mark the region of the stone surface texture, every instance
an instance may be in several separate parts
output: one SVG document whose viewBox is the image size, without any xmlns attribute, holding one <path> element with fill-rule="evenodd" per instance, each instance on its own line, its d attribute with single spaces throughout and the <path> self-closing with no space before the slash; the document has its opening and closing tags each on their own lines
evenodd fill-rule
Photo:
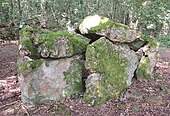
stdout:
<svg viewBox="0 0 170 116">
<path fill-rule="evenodd" d="M 131 85 L 134 74 L 138 64 L 138 60 L 137 56 L 134 51 L 130 50 L 128 46 L 126 45 L 120 45 L 112 44 L 110 41 L 103 37 L 93 43 L 87 47 L 86 56 L 86 64 L 85 62 L 86 69 L 90 70 L 92 74 L 87 78 L 86 83 L 86 91 L 84 99 L 89 102 L 91 98 L 91 104 L 99 104 L 103 101 L 112 97 L 114 98 L 118 97 L 121 93 L 126 87 Z"/>
<path fill-rule="evenodd" d="M 118 99 L 124 91 L 132 84 L 132 80 L 135 76 L 139 79 L 149 79 L 153 78 L 154 67 L 155 67 L 157 60 L 158 42 L 152 37 L 146 37 L 136 30 L 129 29 L 129 27 L 123 24 L 115 22 L 103 16 L 94 15 L 86 17 L 78 26 L 74 33 L 64 30 L 54 31 L 26 26 L 20 30 L 19 52 L 18 65 L 18 74 L 21 91 L 21 98 L 24 103 L 40 104 L 50 100 L 54 101 L 69 97 L 83 97 L 84 102 L 94 105 L 99 105 L 110 99 Z M 0 88 L 4 87 L 4 85 L 0 83 Z"/>
<path fill-rule="evenodd" d="M 21 91 L 22 92 L 21 97 L 22 101 L 27 102 L 25 103 L 38 104 L 43 103 L 43 102 L 51 100 L 61 100 L 61 99 L 66 97 L 67 96 L 73 96 L 73 97 L 78 95 L 81 94 L 82 90 L 82 65 L 78 64 L 74 65 L 74 67 L 72 67 L 74 61 L 79 62 L 79 56 L 77 56 L 75 57 L 62 59 L 45 61 L 33 70 L 29 70 L 30 68 L 25 69 L 24 74 L 23 72 L 19 75 L 19 79 Z M 65 74 L 68 71 L 72 71 L 72 74 L 71 74 L 66 77 Z M 79 89 L 75 88 L 75 86 L 79 86 Z M 29 61 L 28 64 L 26 65 L 29 65 Z M 74 77 L 71 76 L 74 75 Z M 68 92 L 69 90 L 69 94 Z"/>
</svg>

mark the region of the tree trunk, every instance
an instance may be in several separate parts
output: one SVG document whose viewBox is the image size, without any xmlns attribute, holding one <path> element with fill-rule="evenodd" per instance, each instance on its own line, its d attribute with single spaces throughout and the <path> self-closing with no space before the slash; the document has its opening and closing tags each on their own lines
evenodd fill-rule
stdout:
<svg viewBox="0 0 170 116">
<path fill-rule="evenodd" d="M 40 27 L 44 27 L 43 28 L 47 27 L 47 23 L 46 25 L 47 21 L 46 16 L 46 1 L 45 0 L 41 0 L 40 6 L 41 8 L 41 16 L 40 23 Z"/>
<path fill-rule="evenodd" d="M 10 14 L 9 18 L 10 16 L 9 20 L 13 22 L 13 11 L 14 9 L 13 0 L 10 0 L 10 12 L 9 16 Z"/>
<path fill-rule="evenodd" d="M 20 0 L 17 0 L 18 4 L 19 17 L 19 23 L 21 23 L 22 17 L 22 13 L 21 4 Z"/>
<path fill-rule="evenodd" d="M 137 27 L 139 22 L 138 18 L 135 22 L 134 24 L 133 21 L 133 15 L 131 10 L 129 13 L 129 22 L 130 20 L 129 27 L 132 29 L 137 30 Z"/>
</svg>

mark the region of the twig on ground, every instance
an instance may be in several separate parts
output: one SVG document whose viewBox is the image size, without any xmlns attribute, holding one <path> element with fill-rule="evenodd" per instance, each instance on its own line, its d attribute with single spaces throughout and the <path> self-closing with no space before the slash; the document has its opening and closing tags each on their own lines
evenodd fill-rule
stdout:
<svg viewBox="0 0 170 116">
<path fill-rule="evenodd" d="M 9 103 L 2 106 L 0 106 L 0 109 L 4 109 L 2 108 L 12 105 L 16 103 L 16 101 Z"/>
</svg>

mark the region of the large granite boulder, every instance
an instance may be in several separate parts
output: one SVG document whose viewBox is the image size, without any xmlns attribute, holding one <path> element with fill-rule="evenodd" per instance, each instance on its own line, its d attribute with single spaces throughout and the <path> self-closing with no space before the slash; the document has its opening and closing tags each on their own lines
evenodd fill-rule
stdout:
<svg viewBox="0 0 170 116">
<path fill-rule="evenodd" d="M 21 29 L 20 34 L 19 56 L 18 61 L 18 75 L 20 84 L 21 92 L 21 98 L 24 103 L 39 104 L 43 103 L 50 100 L 60 100 L 67 97 L 77 97 L 81 95 L 84 87 L 82 80 L 82 74 L 84 65 L 83 57 L 86 50 L 87 44 L 88 46 L 88 41 L 75 34 L 71 33 L 67 31 L 60 31 L 56 32 L 42 29 L 36 29 L 29 26 L 24 27 L 26 28 Z"/>
<path fill-rule="evenodd" d="M 19 79 L 21 91 L 21 98 L 24 103 L 36 104 L 40 104 L 50 100 L 61 100 L 62 98 L 69 97 L 77 97 L 82 94 L 83 89 L 82 78 L 82 74 L 83 66 L 81 62 L 80 61 L 81 56 L 74 56 L 74 57 L 62 59 L 52 60 L 39 60 L 27 61 L 23 62 L 18 65 Z"/>
<path fill-rule="evenodd" d="M 21 30 L 20 33 L 20 52 L 21 52 L 25 55 L 31 57 L 36 57 L 53 58 L 57 58 L 70 57 L 77 54 L 81 54 L 81 53 L 85 52 L 86 48 L 88 44 L 88 40 L 87 42 L 86 40 L 81 38 L 81 36 L 78 36 L 67 31 L 57 31 L 57 32 L 46 30 L 40 30 L 32 28 L 32 27 L 27 26 Z"/>
<path fill-rule="evenodd" d="M 141 37 L 141 33 L 140 32 L 136 32 L 136 30 L 132 30 L 128 28 L 129 27 L 125 25 L 120 23 L 115 22 L 105 17 L 100 16 L 96 15 L 92 16 L 89 16 L 84 19 L 80 24 L 79 26 L 79 30 L 81 34 L 85 34 L 83 35 L 91 38 L 94 39 L 93 37 L 96 36 L 95 40 L 96 39 L 99 39 L 99 37 L 105 37 L 113 42 L 125 43 L 129 43 L 131 46 L 131 48 L 138 49 L 145 43 L 139 39 Z M 138 43 L 137 44 L 137 45 L 134 44 Z"/>
<path fill-rule="evenodd" d="M 118 98 L 125 88 L 131 85 L 133 76 L 138 64 L 138 60 L 137 56 L 134 51 L 130 50 L 130 49 L 127 45 L 119 44 L 114 44 L 108 40 L 104 37 L 102 37 L 87 47 L 86 54 L 86 60 L 85 65 L 86 69 L 90 71 L 91 74 L 88 77 L 86 81 L 86 91 L 84 95 L 84 99 L 87 103 L 94 104 L 100 104 L 107 100 L 111 98 Z"/>
<path fill-rule="evenodd" d="M 39 43 L 43 43 L 38 47 L 38 51 L 41 55 L 43 57 L 57 58 L 68 57 L 72 56 L 76 54 L 80 54 L 84 52 L 85 52 L 86 48 L 88 44 L 88 42 L 87 41 L 82 39 L 74 34 L 72 34 L 67 31 L 59 31 L 57 32 L 51 32 L 44 36 L 45 35 L 41 35 L 36 38 L 38 38 L 37 42 Z M 46 37 L 48 38 L 45 38 Z"/>
</svg>

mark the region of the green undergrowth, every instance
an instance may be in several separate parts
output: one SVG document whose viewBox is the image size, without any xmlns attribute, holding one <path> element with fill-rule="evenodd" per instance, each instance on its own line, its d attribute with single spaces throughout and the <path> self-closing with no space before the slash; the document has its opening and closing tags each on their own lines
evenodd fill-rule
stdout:
<svg viewBox="0 0 170 116">
<path fill-rule="evenodd" d="M 47 112 L 54 113 L 58 116 L 62 115 L 61 112 L 65 110 L 66 110 L 67 106 L 65 104 L 61 103 L 62 104 L 55 105 L 55 107 L 54 107 Z M 64 116 L 69 116 L 70 115 L 70 111 L 68 111 L 70 110 L 66 111 Z"/>
<path fill-rule="evenodd" d="M 160 46 L 163 47 L 170 48 L 170 34 L 162 36 L 159 36 L 155 39 L 159 40 L 157 41 L 160 42 Z"/>
</svg>

